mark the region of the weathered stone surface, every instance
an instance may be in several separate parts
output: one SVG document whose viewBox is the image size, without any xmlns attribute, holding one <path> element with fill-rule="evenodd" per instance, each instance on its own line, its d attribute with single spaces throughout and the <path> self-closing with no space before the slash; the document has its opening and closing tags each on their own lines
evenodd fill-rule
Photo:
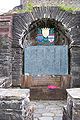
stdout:
<svg viewBox="0 0 80 120">
<path fill-rule="evenodd" d="M 0 77 L 0 88 L 8 88 L 13 85 L 12 84 L 12 83 L 9 77 Z"/>
<path fill-rule="evenodd" d="M 67 106 L 68 107 L 64 108 L 63 115 L 63 120 L 79 120 L 80 118 L 80 88 L 74 88 L 70 89 L 67 89 L 68 96 L 67 99 Z"/>
<path fill-rule="evenodd" d="M 21 110 L 21 108 L 22 102 L 17 100 L 12 100 L 8 101 L 2 100 L 4 101 L 0 101 L 0 109 L 6 109 L 4 110 L 9 109 L 13 109 L 14 111 L 17 110 Z"/>
<path fill-rule="evenodd" d="M 68 94 L 74 99 L 77 100 L 77 99 L 80 100 L 80 88 L 74 88 L 70 89 L 67 89 Z"/>
<path fill-rule="evenodd" d="M 22 68 L 23 67 L 22 54 L 21 48 L 17 47 L 19 48 L 12 48 L 12 84 L 13 86 L 17 86 L 21 84 L 20 82 L 21 82 Z"/>
<path fill-rule="evenodd" d="M 53 100 L 48 101 L 50 100 L 43 100 L 37 101 L 39 100 L 35 101 L 31 101 L 32 104 L 35 104 L 34 116 L 34 120 L 39 120 L 39 118 L 43 117 L 45 120 L 45 117 L 49 117 L 47 118 L 52 117 L 53 119 L 54 120 L 62 120 L 62 111 L 63 113 L 62 108 L 66 103 L 66 101 L 57 100 L 59 101 Z M 44 115 L 46 116 L 43 116 Z"/>
<path fill-rule="evenodd" d="M 80 47 L 75 46 L 70 49 L 71 54 L 70 52 L 71 56 L 71 62 L 70 63 L 71 69 L 70 74 L 71 72 L 72 76 L 71 86 L 78 87 L 80 86 Z"/>
<path fill-rule="evenodd" d="M 43 113 L 42 116 L 47 117 L 53 116 L 52 117 L 55 115 L 52 113 L 50 113 L 46 112 L 48 113 Z"/>
<path fill-rule="evenodd" d="M 62 120 L 62 117 L 60 116 L 56 116 L 58 117 L 54 117 L 54 120 Z"/>
<path fill-rule="evenodd" d="M 53 118 L 51 117 L 39 117 L 39 120 L 53 120 Z"/>
<path fill-rule="evenodd" d="M 11 28 L 10 24 L 11 20 L 11 16 L 7 16 L 3 17 L 5 16 L 0 16 L 0 78 L 1 76 L 0 81 L 0 87 L 6 87 L 4 88 L 9 87 L 10 87 L 12 82 L 12 63 L 11 62 L 12 56 L 11 53 L 12 55 L 11 50 L 12 41 L 11 38 L 11 30 L 10 32 Z M 2 86 L 1 84 L 2 82 Z"/>
<path fill-rule="evenodd" d="M 56 6 L 63 3 L 64 4 L 66 4 L 70 6 L 70 5 L 74 7 L 80 7 L 80 1 L 78 0 L 63 0 L 65 1 L 61 0 L 56 0 L 58 1 L 52 0 L 43 0 L 45 1 L 41 0 L 32 0 L 33 4 L 33 5 L 38 6 L 48 6 L 46 5 L 52 6 L 50 5 Z M 21 4 L 25 7 L 25 4 L 28 3 L 29 0 L 21 0 Z"/>
<path fill-rule="evenodd" d="M 0 120 L 24 120 L 22 119 L 27 120 L 32 120 L 33 118 L 33 109 L 31 105 L 30 104 L 29 96 L 30 92 L 29 89 L 14 89 L 8 88 L 10 89 L 0 89 Z"/>
<path fill-rule="evenodd" d="M 76 111 L 73 107 L 73 109 L 72 113 L 73 111 L 72 120 L 80 120 L 80 110 L 78 110 L 78 107 Z"/>
<path fill-rule="evenodd" d="M 21 44 L 22 43 L 23 43 L 25 36 L 29 36 L 25 38 L 28 39 L 27 44 L 27 45 L 31 45 L 30 34 L 29 27 L 33 22 L 35 23 L 34 26 L 37 27 L 36 22 L 33 21 L 40 20 L 43 18 L 45 18 L 54 19 L 55 23 L 62 32 L 64 27 L 65 33 L 64 31 L 65 35 L 69 38 L 69 41 L 67 40 L 69 44 L 70 52 L 70 61 L 69 72 L 72 76 L 71 81 L 72 81 L 71 86 L 74 87 L 80 86 L 80 74 L 78 69 L 77 73 L 75 72 L 77 68 L 76 67 L 80 66 L 79 58 L 80 54 L 79 50 L 80 42 L 80 34 L 79 30 L 80 22 L 80 12 L 73 12 L 63 11 L 58 8 L 60 7 L 52 6 L 47 6 L 43 7 L 43 6 L 41 7 L 35 7 L 31 13 L 24 13 L 13 15 L 13 19 L 12 22 L 10 19 L 12 19 L 10 16 L 0 16 L 0 57 L 0 75 L 1 77 L 4 76 L 8 77 L 9 76 L 11 81 L 13 78 L 13 85 L 16 86 L 20 85 L 20 78 L 22 74 L 22 71 L 23 61 L 21 61 L 22 57 L 23 57 L 20 46 Z M 48 2 L 50 2 L 55 4 L 56 6 L 55 2 L 58 3 L 59 1 L 52 2 L 52 0 Z M 74 0 L 70 1 L 67 0 L 67 2 L 75 3 Z M 58 26 L 58 23 L 61 23 L 61 26 Z M 12 37 L 10 36 L 12 31 L 13 40 Z M 74 51 L 77 51 L 75 55 L 74 52 Z M 39 1 L 42 3 L 43 3 L 43 1 Z M 44 2 L 47 3 L 48 1 Z M 76 2 L 76 3 L 78 2 L 79 4 L 79 1 Z M 66 1 L 63 2 L 66 3 Z M 18 63 L 19 65 L 16 64 Z M 75 67 L 75 70 L 72 69 L 74 69 Z M 75 5 L 77 4 L 73 4 Z M 76 46 L 76 50 L 75 48 Z M 8 36 L 10 37 L 7 37 Z M 21 52 L 18 52 L 19 51 Z M 74 68 L 73 67 L 74 65 Z"/>
<path fill-rule="evenodd" d="M 17 99 L 15 100 L 26 98 L 27 96 L 27 99 L 30 95 L 30 90 L 28 89 L 22 89 L 16 88 L 18 89 L 14 89 L 8 88 L 10 89 L 0 89 L 0 100 L 7 98 L 7 100 L 13 100 Z"/>
<path fill-rule="evenodd" d="M 65 107 L 67 106 L 63 107 L 63 115 L 62 120 L 71 120 L 67 112 L 67 107 Z"/>
<path fill-rule="evenodd" d="M 31 14 L 30 13 L 26 13 L 22 14 L 14 15 L 13 20 L 13 36 L 14 40 L 13 41 L 13 45 L 14 47 L 12 48 L 19 47 L 19 40 L 21 40 L 23 42 L 25 35 L 28 35 L 29 31 L 28 30 L 28 26 L 33 22 L 31 21 L 35 21 L 39 19 L 46 18 L 44 17 L 54 19 L 56 24 L 57 24 L 56 21 L 62 23 L 63 28 L 65 28 L 65 33 L 66 35 L 69 39 L 69 47 L 71 48 L 70 51 L 70 58 L 69 62 L 70 60 L 69 67 L 69 72 L 72 76 L 71 79 L 72 83 L 71 81 L 71 86 L 77 86 L 77 82 L 79 86 L 80 85 L 79 74 L 80 74 L 79 71 L 77 73 L 75 72 L 77 68 L 76 67 L 76 63 L 79 67 L 80 66 L 78 58 L 78 56 L 80 56 L 79 52 L 78 51 L 79 49 L 80 48 L 76 45 L 80 45 L 80 35 L 79 31 L 80 17 L 78 12 L 73 13 L 73 12 L 62 11 L 57 7 L 52 6 L 46 7 L 48 6 L 44 7 L 43 6 L 41 7 L 35 7 L 33 10 Z M 19 80 L 15 80 L 15 79 L 19 77 L 20 74 L 16 75 L 18 76 L 15 75 L 14 78 L 15 83 L 17 84 L 18 83 L 17 81 Z M 75 56 L 74 51 L 75 47 L 76 47 L 76 51 L 78 52 L 78 54 L 77 57 Z M 28 42 L 29 44 L 26 45 L 30 45 L 30 39 L 28 37 Z M 74 72 L 73 70 L 73 65 L 72 65 L 74 62 L 74 68 L 76 68 Z M 36 21 L 34 25 L 37 27 Z M 74 46 L 71 45 L 75 45 L 75 46 L 74 48 Z M 17 72 L 13 73 L 14 74 L 17 74 L 15 73 Z M 19 70 L 20 72 L 20 67 Z M 71 2 L 73 2 L 72 0 Z M 75 57 L 75 61 L 74 60 Z M 73 78 L 74 76 L 74 80 Z M 16 62 L 16 59 L 15 60 Z"/>
<path fill-rule="evenodd" d="M 0 48 L 0 69 L 1 73 L 0 71 L 0 77 L 5 77 L 3 76 L 7 77 L 11 77 L 11 71 L 12 73 L 11 68 L 12 68 L 11 61 L 11 44 L 9 39 L 7 38 L 8 36 L 7 37 L 5 36 L 1 37 L 0 38 L 0 43 L 2 44 Z M 1 39 L 2 41 L 5 43 L 1 43 Z M 5 41 L 2 40 L 3 38 L 4 40 Z"/>
</svg>

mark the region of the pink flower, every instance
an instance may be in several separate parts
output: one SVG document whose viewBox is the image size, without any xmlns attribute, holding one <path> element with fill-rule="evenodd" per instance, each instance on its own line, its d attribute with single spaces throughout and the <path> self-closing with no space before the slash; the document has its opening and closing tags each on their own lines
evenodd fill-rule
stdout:
<svg viewBox="0 0 80 120">
<path fill-rule="evenodd" d="M 48 89 L 57 89 L 58 88 L 59 90 L 59 87 L 57 86 L 50 85 L 49 84 Z"/>
</svg>

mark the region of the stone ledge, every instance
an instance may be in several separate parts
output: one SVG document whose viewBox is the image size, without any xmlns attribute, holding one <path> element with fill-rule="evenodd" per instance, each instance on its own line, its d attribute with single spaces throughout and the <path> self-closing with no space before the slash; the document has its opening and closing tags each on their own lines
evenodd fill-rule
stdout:
<svg viewBox="0 0 80 120">
<path fill-rule="evenodd" d="M 0 100 L 4 99 L 5 98 L 9 98 L 10 100 L 15 99 L 19 100 L 22 99 L 27 98 L 25 97 L 29 98 L 30 96 L 30 90 L 28 89 L 18 89 L 20 88 L 16 89 L 11 89 L 13 88 L 6 89 L 2 89 L 1 87 L 0 92 Z"/>
<path fill-rule="evenodd" d="M 80 99 L 80 88 L 73 88 L 71 89 L 67 89 L 67 93 L 73 98 L 76 99 Z"/>
</svg>

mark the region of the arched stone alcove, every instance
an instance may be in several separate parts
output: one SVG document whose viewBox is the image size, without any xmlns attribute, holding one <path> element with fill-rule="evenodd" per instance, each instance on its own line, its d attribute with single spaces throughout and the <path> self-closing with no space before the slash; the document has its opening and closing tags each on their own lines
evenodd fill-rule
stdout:
<svg viewBox="0 0 80 120">
<path fill-rule="evenodd" d="M 28 38 L 30 38 L 30 34 L 29 28 L 32 23 L 34 23 L 34 26 L 36 26 L 35 21 L 40 20 L 42 20 L 44 18 L 51 19 L 56 21 L 56 23 L 61 30 L 63 29 L 65 35 L 69 40 L 68 49 L 69 47 L 70 59 L 70 67 L 69 69 L 71 77 L 71 87 L 78 87 L 80 84 L 80 79 L 79 81 L 80 75 L 80 71 L 79 73 L 80 65 L 79 61 L 80 51 L 80 31 L 79 33 L 80 29 L 79 27 L 80 21 L 80 17 L 79 12 L 73 13 L 75 12 L 69 12 L 60 10 L 58 7 L 35 7 L 31 13 L 23 13 L 14 15 L 13 18 L 12 28 L 13 36 L 12 53 L 13 58 L 12 71 L 12 75 L 13 85 L 17 85 L 20 84 L 20 81 L 22 73 L 22 60 L 23 44 L 25 36 L 27 36 L 27 37 L 28 45 L 30 45 L 30 39 L 29 40 Z"/>
</svg>

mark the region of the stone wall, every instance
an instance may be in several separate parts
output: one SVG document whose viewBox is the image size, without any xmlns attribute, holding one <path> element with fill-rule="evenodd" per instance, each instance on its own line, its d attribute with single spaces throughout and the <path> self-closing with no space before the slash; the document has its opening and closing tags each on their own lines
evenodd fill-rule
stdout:
<svg viewBox="0 0 80 120">
<path fill-rule="evenodd" d="M 1 93 L 0 91 L 0 120 L 33 120 L 33 107 L 30 103 L 29 97 L 30 95 L 30 93 L 29 89 L 0 89 Z"/>
<path fill-rule="evenodd" d="M 12 85 L 13 83 L 13 86 L 17 86 L 20 85 L 20 81 L 22 73 L 22 50 L 19 45 L 19 41 L 13 39 L 12 36 L 12 16 L 0 16 L 0 87 L 8 87 Z"/>
<path fill-rule="evenodd" d="M 51 5 L 56 6 L 62 4 L 67 4 L 68 6 L 72 5 L 70 6 L 76 7 L 80 7 L 80 0 L 32 0 L 30 1 L 32 2 L 34 6 L 48 6 L 46 5 L 51 6 L 53 6 Z M 21 5 L 22 3 L 24 7 L 25 3 L 29 3 L 27 2 L 31 0 L 29 0 L 21 0 Z"/>
<path fill-rule="evenodd" d="M 13 16 L 13 36 L 14 40 L 13 44 L 14 43 L 21 46 L 24 40 L 24 37 L 28 35 L 29 31 L 29 29 L 28 29 L 30 24 L 35 21 L 39 19 L 45 18 L 43 17 L 45 16 L 47 18 L 53 19 L 58 22 L 61 23 L 61 26 L 58 27 L 62 29 L 65 31 L 65 35 L 68 37 L 69 49 L 69 59 L 70 57 L 69 66 L 69 73 L 71 76 L 71 81 L 72 79 L 71 85 L 72 87 L 77 86 L 77 82 L 79 87 L 80 85 L 80 72 L 79 74 L 80 66 L 79 60 L 80 52 L 79 53 L 80 45 L 80 12 L 72 12 L 62 11 L 57 7 L 36 7 L 34 8 L 32 13 L 24 13 L 16 15 Z M 29 42 L 30 44 L 30 39 L 27 39 L 27 43 L 29 43 L 26 45 L 30 45 Z M 36 27 L 36 24 L 35 25 Z"/>
<path fill-rule="evenodd" d="M 80 88 L 74 88 L 70 89 L 67 89 L 68 96 L 67 97 L 67 106 L 64 107 L 63 112 L 63 120 L 80 120 Z"/>
<path fill-rule="evenodd" d="M 0 80 L 1 84 L 3 79 L 4 85 L 2 86 L 7 87 L 9 87 L 11 85 L 12 81 L 12 65 L 11 61 L 12 57 L 12 51 L 11 47 L 12 45 L 11 32 L 11 28 L 10 24 L 11 20 L 11 16 L 7 16 L 3 17 L 5 16 L 0 16 L 0 78 L 1 76 Z M 4 80 L 3 78 L 4 76 Z M 5 80 L 6 79 L 8 80 Z"/>
<path fill-rule="evenodd" d="M 24 37 L 29 35 L 29 25 L 33 22 L 39 19 L 41 19 L 45 17 L 50 19 L 54 19 L 58 24 L 58 22 L 61 23 L 61 26 L 57 26 L 60 28 L 64 30 L 64 32 L 68 39 L 69 44 L 69 48 L 70 56 L 69 54 L 70 59 L 70 63 L 69 64 L 70 68 L 69 70 L 72 77 L 72 79 L 71 86 L 74 87 L 80 86 L 80 64 L 79 60 L 80 52 L 79 53 L 80 49 L 80 12 L 70 12 L 62 11 L 57 7 L 35 7 L 32 13 L 26 13 L 14 14 L 13 17 L 13 21 L 12 18 L 9 16 L 0 16 L 0 77 L 6 77 L 10 78 L 8 79 L 13 81 L 13 85 L 16 86 L 20 85 L 20 79 L 22 75 L 23 57 L 23 50 L 21 47 L 23 46 L 21 46 L 24 40 Z M 28 37 L 27 41 L 27 45 L 30 45 L 30 40 Z M 11 32 L 11 24 L 12 26 L 12 33 L 13 37 L 12 39 Z"/>
<path fill-rule="evenodd" d="M 13 27 L 15 24 L 15 23 L 16 22 L 20 28 L 21 25 L 22 27 L 21 22 L 19 25 L 18 22 L 16 19 L 16 16 L 15 18 L 15 22 L 14 21 L 14 20 L 13 18 L 12 29 L 13 36 L 12 47 L 12 82 L 13 86 L 20 86 L 21 82 L 21 78 L 23 69 L 23 49 L 20 47 L 19 42 L 19 38 L 20 37 L 16 38 L 16 34 L 14 32 L 17 26 Z M 22 33 L 20 31 L 24 30 L 22 28 L 19 32 L 20 35 Z M 20 17 L 19 19 L 21 19 Z M 17 34 L 17 31 L 16 32 Z"/>
<path fill-rule="evenodd" d="M 80 87 L 80 77 L 79 79 L 80 75 L 80 47 L 74 46 L 76 47 L 72 47 L 71 50 L 71 75 L 73 75 L 72 78 L 72 87 L 74 84 L 74 87 Z"/>
</svg>

